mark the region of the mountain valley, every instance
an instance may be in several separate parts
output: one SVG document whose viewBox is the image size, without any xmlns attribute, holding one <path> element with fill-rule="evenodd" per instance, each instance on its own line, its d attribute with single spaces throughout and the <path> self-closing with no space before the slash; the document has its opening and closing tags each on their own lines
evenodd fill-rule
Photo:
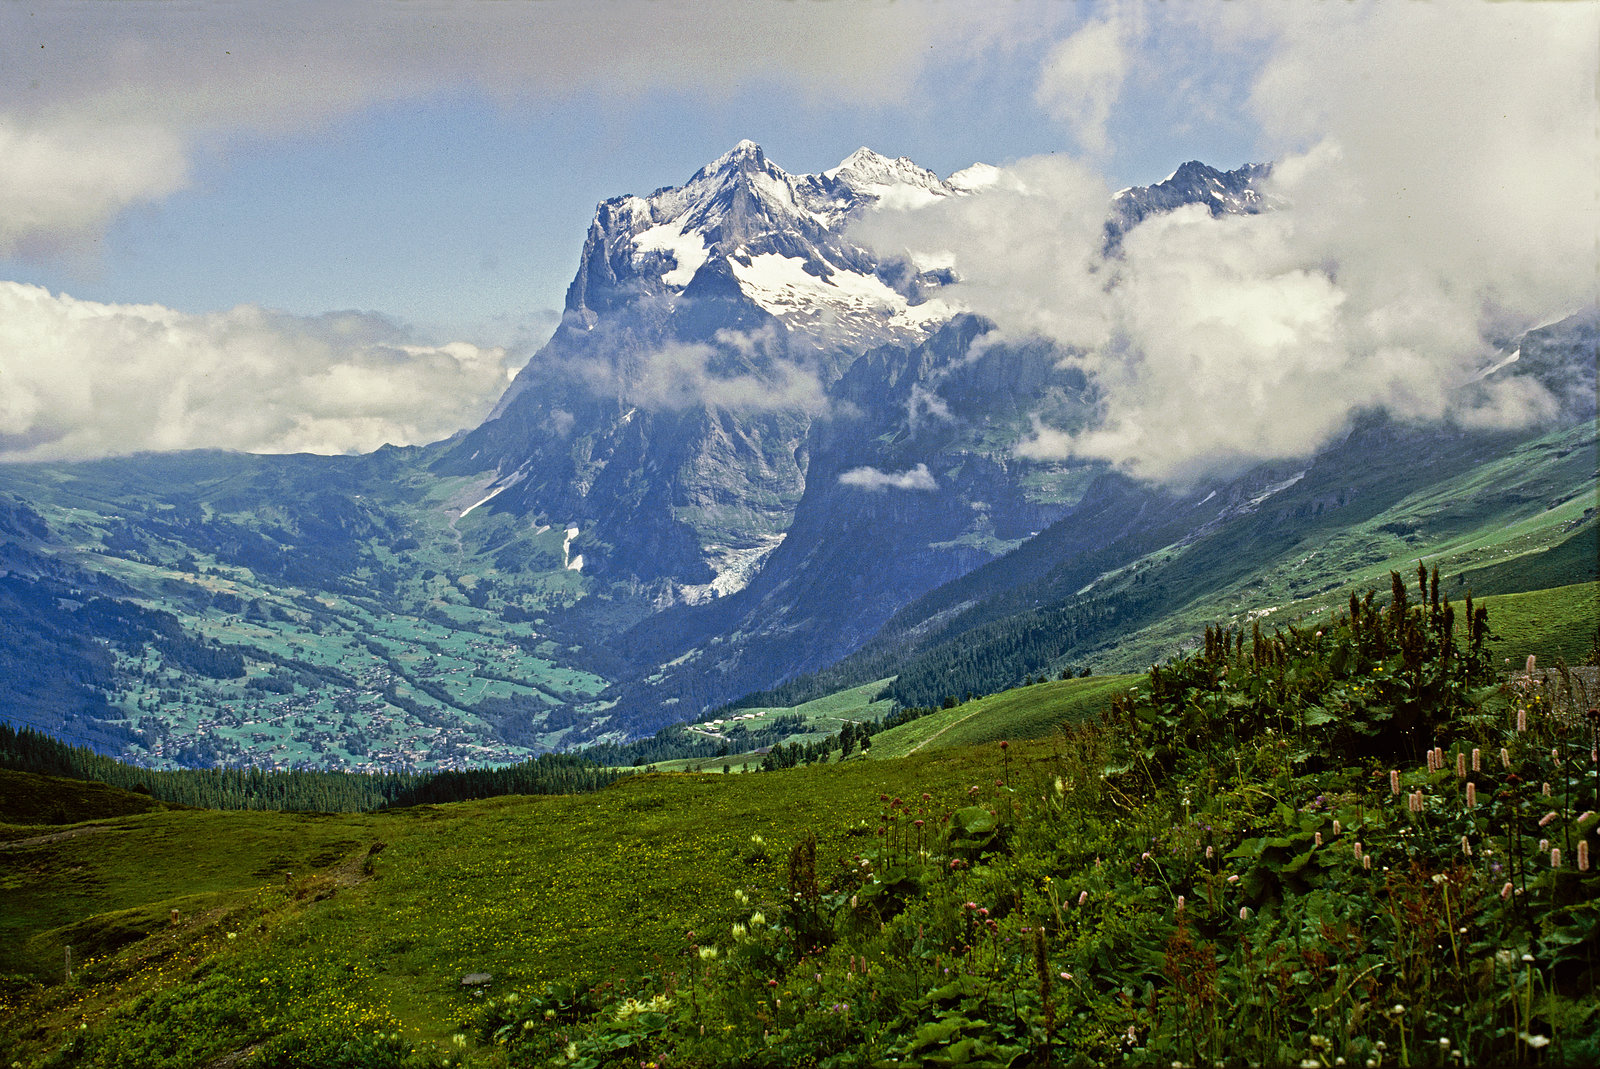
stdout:
<svg viewBox="0 0 1600 1069">
<path fill-rule="evenodd" d="M 548 750 L 636 738 L 736 703 L 788 705 L 891 677 L 884 695 L 906 706 L 1001 690 L 1037 673 L 1138 670 L 1183 650 L 1202 626 L 1258 618 L 1265 627 L 1329 612 L 1351 585 L 1383 586 L 1390 570 L 1438 564 L 1452 597 L 1594 581 L 1597 556 L 1594 309 L 1515 336 L 1484 382 L 1537 381 L 1559 407 L 1517 429 L 1477 429 L 1366 412 L 1314 456 L 1223 469 L 1180 488 L 1136 480 L 1103 460 L 1043 458 L 1023 447 L 1045 428 L 1062 434 L 1092 426 L 1102 410 L 1098 385 L 1071 353 L 1041 339 L 1018 339 L 959 306 L 960 280 L 949 268 L 880 255 L 852 240 L 853 224 L 876 206 L 968 198 L 993 177 L 979 166 L 946 178 L 863 149 L 823 174 L 790 176 L 745 141 L 676 188 L 603 201 L 589 230 L 561 323 L 482 425 L 435 444 L 343 457 L 189 453 L 0 467 L 0 592 L 5 710 L 10 721 L 157 766 L 235 764 L 275 768 L 424 769 L 511 762 Z M 1142 222 L 1189 204 L 1241 219 L 1280 208 L 1263 165 L 1226 172 L 1188 162 L 1161 184 L 1119 193 L 1105 209 L 1105 262 Z"/>
</svg>

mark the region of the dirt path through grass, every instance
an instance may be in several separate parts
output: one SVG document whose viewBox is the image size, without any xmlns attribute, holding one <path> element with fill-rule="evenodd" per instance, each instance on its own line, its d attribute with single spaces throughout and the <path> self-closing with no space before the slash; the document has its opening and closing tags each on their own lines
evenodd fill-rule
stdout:
<svg viewBox="0 0 1600 1069">
<path fill-rule="evenodd" d="M 23 839 L 0 842 L 0 850 L 8 848 L 33 846 L 51 843 L 84 835 L 107 832 L 113 830 L 107 825 L 90 825 Z"/>
<path fill-rule="evenodd" d="M 913 747 L 907 752 L 907 756 L 915 753 L 953 728 L 964 722 L 977 714 L 982 709 L 974 709 L 973 711 L 960 718 L 949 723 L 927 738 Z"/>
</svg>

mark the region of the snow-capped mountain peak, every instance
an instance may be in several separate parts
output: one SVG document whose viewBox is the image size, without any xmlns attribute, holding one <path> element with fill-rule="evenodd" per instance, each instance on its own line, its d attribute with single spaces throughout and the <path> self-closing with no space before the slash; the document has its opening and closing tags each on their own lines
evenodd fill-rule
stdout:
<svg viewBox="0 0 1600 1069">
<path fill-rule="evenodd" d="M 883 156 L 863 146 L 855 151 L 837 166 L 822 173 L 822 177 L 843 185 L 858 195 L 878 199 L 906 193 L 934 196 L 948 195 L 952 190 L 937 174 L 920 166 L 904 156 L 893 159 Z"/>
<path fill-rule="evenodd" d="M 627 294 L 674 299 L 701 277 L 733 281 L 743 296 L 799 334 L 821 344 L 863 347 L 890 341 L 917 341 L 953 312 L 919 295 L 930 283 L 899 265 L 881 266 L 871 253 L 844 238 L 851 216 L 871 204 L 910 205 L 957 193 L 935 174 L 906 158 L 890 159 L 864 147 L 821 174 L 790 175 L 768 160 L 758 143 L 746 140 L 695 173 L 683 186 L 661 188 L 647 197 L 623 196 L 601 203 L 592 224 L 580 271 L 568 295 L 569 311 L 602 311 Z"/>
<path fill-rule="evenodd" d="M 1187 204 L 1203 204 L 1213 216 L 1257 214 L 1280 206 L 1278 201 L 1263 190 L 1272 168 L 1266 164 L 1247 164 L 1231 171 L 1222 171 L 1198 161 L 1187 161 L 1161 181 L 1151 185 L 1120 190 L 1114 197 L 1112 218 L 1108 223 L 1108 246 L 1115 247 L 1121 235 L 1150 215 L 1162 213 Z"/>
</svg>

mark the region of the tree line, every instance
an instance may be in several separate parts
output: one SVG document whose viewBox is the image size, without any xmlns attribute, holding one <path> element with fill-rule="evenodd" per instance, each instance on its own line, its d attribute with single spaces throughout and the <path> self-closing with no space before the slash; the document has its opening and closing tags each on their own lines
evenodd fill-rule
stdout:
<svg viewBox="0 0 1600 1069">
<path fill-rule="evenodd" d="M 510 794 L 569 794 L 598 790 L 629 773 L 602 766 L 584 754 L 547 754 L 513 765 L 458 771 L 373 773 L 302 770 L 269 771 L 253 768 L 150 769 L 128 764 L 85 747 L 69 745 L 33 729 L 0 722 L 0 767 L 18 771 L 98 781 L 174 804 L 199 808 L 333 812 L 361 812 L 393 807 L 461 801 Z"/>
</svg>

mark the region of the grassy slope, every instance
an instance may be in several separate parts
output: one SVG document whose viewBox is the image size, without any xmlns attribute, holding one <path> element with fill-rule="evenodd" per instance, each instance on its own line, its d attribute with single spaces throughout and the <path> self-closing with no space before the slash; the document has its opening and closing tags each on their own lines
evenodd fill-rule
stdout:
<svg viewBox="0 0 1600 1069">
<path fill-rule="evenodd" d="M 873 849 L 879 795 L 933 795 L 935 807 L 959 805 L 966 788 L 1001 774 L 993 739 L 1011 738 L 1011 777 L 1056 749 L 1047 737 L 1058 723 L 1088 716 L 1136 677 L 1101 677 L 1035 685 L 942 711 L 878 736 L 870 759 L 757 776 L 639 776 L 594 795 L 544 798 L 516 797 L 358 816 L 158 810 L 67 826 L 9 827 L 0 874 L 0 974 L 25 974 L 53 985 L 33 990 L 13 979 L 0 992 L 0 1060 L 32 1059 L 82 1022 L 98 1022 L 140 993 L 217 967 L 267 989 L 296 984 L 303 1011 L 345 1021 L 382 1022 L 426 1048 L 443 1041 L 470 1000 L 457 983 L 463 972 L 491 971 L 497 987 L 546 979 L 591 979 L 678 966 L 691 929 L 704 944 L 723 940 L 738 888 L 758 902 L 776 902 L 785 881 L 784 853 L 807 832 L 816 832 L 823 872 Z M 1490 616 L 1507 640 L 1530 646 L 1592 617 L 1594 584 L 1497 599 Z M 79 967 L 72 985 L 56 984 L 68 944 Z M 42 798 L 51 785 L 35 782 L 24 789 Z"/>
<path fill-rule="evenodd" d="M 1484 599 L 1489 608 L 1489 617 L 1496 651 L 1516 663 L 1532 653 L 1548 665 L 1560 658 L 1573 665 L 1584 662 L 1594 647 L 1600 627 L 1600 583 L 1589 582 L 1542 590 L 1494 596 Z"/>
<path fill-rule="evenodd" d="M 97 782 L 54 776 L 32 775 L 0 768 L 0 840 L 19 837 L 9 832 L 11 825 L 71 824 L 144 812 L 167 807 L 147 795 L 124 790 Z"/>
<path fill-rule="evenodd" d="M 262 979 L 308 973 L 340 977 L 339 999 L 423 1042 L 440 1039 L 465 1002 L 457 980 L 462 973 L 488 970 L 505 982 L 602 977 L 681 955 L 690 928 L 714 943 L 732 915 L 735 887 L 770 902 L 784 884 L 786 849 L 809 830 L 818 834 L 820 866 L 869 849 L 864 822 L 877 814 L 877 795 L 930 793 L 954 806 L 968 785 L 995 776 L 998 765 L 992 751 L 949 750 L 895 762 L 852 762 L 757 776 L 639 776 L 592 796 L 516 797 L 359 816 L 321 817 L 273 813 L 155 812 L 75 827 L 75 837 L 6 849 L 0 934 L 0 972 L 58 979 L 67 943 L 79 961 L 98 948 L 113 953 L 82 971 L 71 989 L 53 986 L 28 1012 L 29 1029 L 11 1021 L 0 990 L 0 1037 L 18 1025 L 19 1046 L 0 1045 L 5 1064 L 82 1019 L 94 1019 L 141 988 L 126 977 L 177 979 L 194 966 L 188 955 L 217 954 Z M 370 880 L 352 867 L 381 842 Z M 175 928 L 165 918 L 172 907 L 183 914 Z M 223 928 L 239 932 L 239 939 L 221 942 Z"/>
<path fill-rule="evenodd" d="M 1139 676 L 1116 675 L 1050 682 L 1023 687 L 967 702 L 874 735 L 870 756 L 879 759 L 897 758 L 920 752 L 1009 740 L 1042 738 L 1052 735 L 1060 725 L 1090 718 L 1109 703 L 1111 696 L 1131 685 Z"/>
</svg>

